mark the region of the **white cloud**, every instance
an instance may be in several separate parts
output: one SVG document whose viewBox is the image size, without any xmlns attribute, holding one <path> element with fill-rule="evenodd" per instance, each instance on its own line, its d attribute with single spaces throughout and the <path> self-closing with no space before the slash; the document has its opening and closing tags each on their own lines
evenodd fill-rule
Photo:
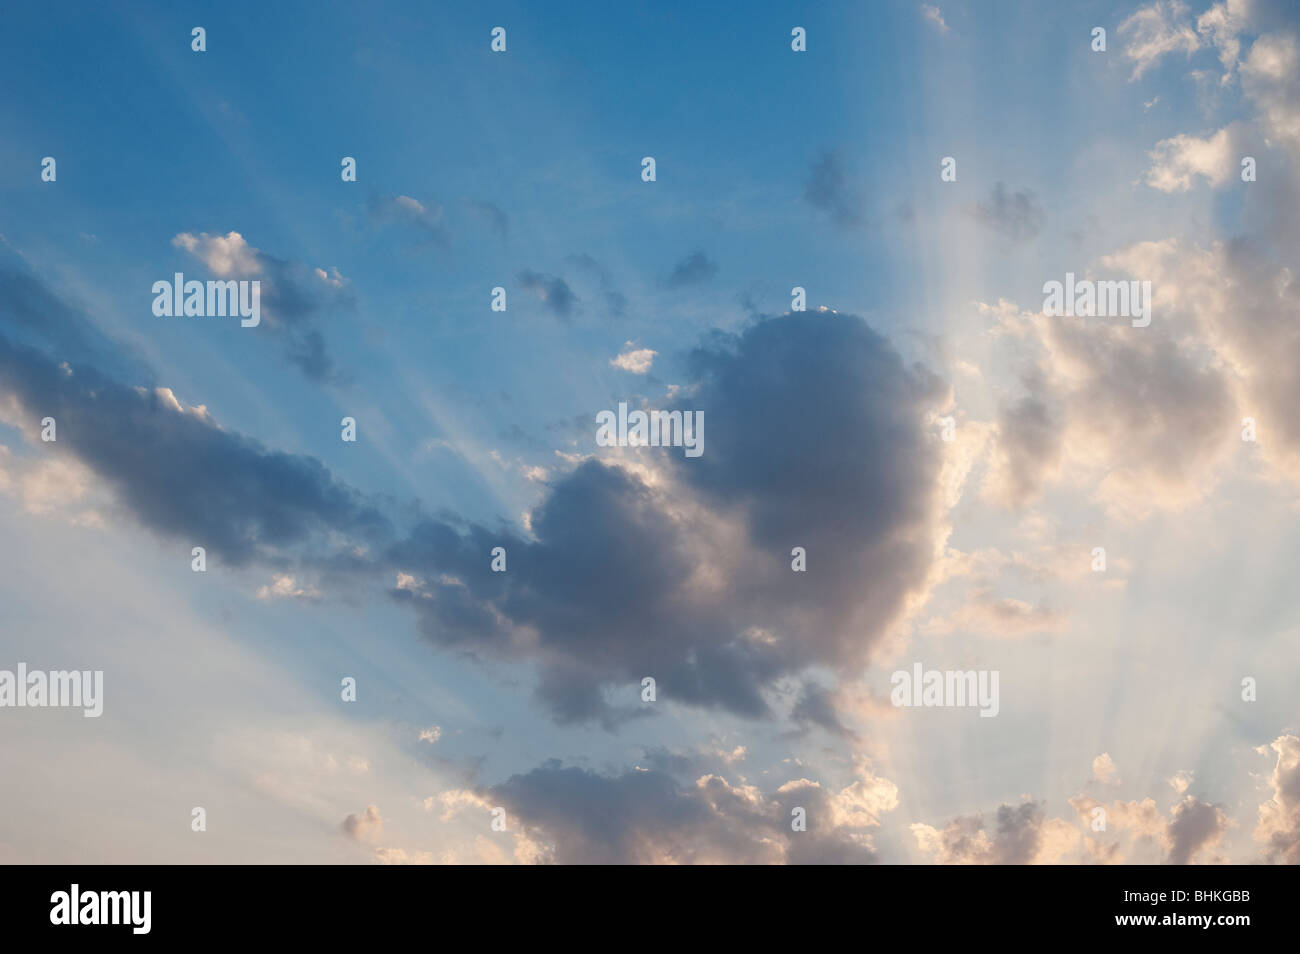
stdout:
<svg viewBox="0 0 1300 954">
<path fill-rule="evenodd" d="M 1236 137 L 1234 127 L 1225 127 L 1209 138 L 1201 139 L 1183 134 L 1159 142 L 1149 154 L 1151 165 L 1146 174 L 1146 183 L 1158 190 L 1169 193 L 1190 190 L 1195 176 L 1202 176 L 1214 187 L 1222 186 L 1233 178 L 1238 169 L 1239 153 L 1233 144 Z"/>
<path fill-rule="evenodd" d="M 1135 63 L 1130 80 L 1135 81 L 1165 55 L 1172 52 L 1184 51 L 1189 55 L 1200 48 L 1200 41 L 1191 23 L 1186 5 L 1178 0 L 1159 0 L 1151 5 L 1138 10 L 1120 24 L 1117 31 L 1120 36 L 1129 35 L 1123 54 Z"/>
<path fill-rule="evenodd" d="M 239 232 L 231 231 L 225 236 L 201 233 L 197 236 L 191 233 L 180 233 L 173 238 L 172 245 L 184 249 L 204 263 L 214 274 L 222 278 L 255 276 L 261 274 L 262 270 L 258 249 L 250 246 Z"/>
<path fill-rule="evenodd" d="M 636 374 L 644 374 L 648 373 L 658 352 L 647 348 L 634 349 L 631 342 L 626 342 L 625 350 L 609 362 L 611 366 Z"/>
<path fill-rule="evenodd" d="M 937 6 L 928 4 L 922 4 L 921 8 L 923 16 L 937 27 L 939 31 L 945 33 L 949 31 L 949 27 L 946 23 L 941 10 Z"/>
<path fill-rule="evenodd" d="M 1104 784 L 1119 784 L 1120 780 L 1118 767 L 1108 753 L 1102 753 L 1092 761 L 1093 779 Z"/>
</svg>

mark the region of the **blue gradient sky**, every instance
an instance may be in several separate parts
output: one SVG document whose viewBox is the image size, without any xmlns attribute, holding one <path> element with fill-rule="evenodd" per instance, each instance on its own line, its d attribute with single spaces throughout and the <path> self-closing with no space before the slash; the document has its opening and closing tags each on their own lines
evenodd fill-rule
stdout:
<svg viewBox="0 0 1300 954">
<path fill-rule="evenodd" d="M 921 562 L 886 611 L 837 587 L 824 612 L 863 624 L 860 647 L 791 652 L 803 662 L 757 682 L 770 710 L 758 717 L 664 692 L 648 718 L 562 720 L 534 692 L 557 651 L 446 643 L 421 630 L 387 566 L 351 572 L 324 563 L 358 542 L 344 527 L 242 566 L 214 557 L 206 574 L 190 571 L 191 545 L 130 503 L 122 485 L 80 455 L 72 436 L 54 453 L 36 437 L 41 397 L 0 375 L 0 667 L 105 669 L 105 717 L 84 721 L 78 712 L 4 710 L 0 743 L 28 768 L 0 781 L 0 859 L 18 861 L 878 860 L 885 861 L 1250 861 L 1300 859 L 1300 807 L 1284 800 L 1287 772 L 1300 772 L 1294 566 L 1300 437 L 1286 422 L 1296 230 L 1279 215 L 1300 192 L 1300 107 L 1295 104 L 1298 21 L 1284 3 L 11 5 L 0 42 L 0 270 L 26 276 L 85 318 L 89 366 L 127 387 L 166 388 L 185 407 L 271 451 L 315 459 L 339 483 L 374 502 L 401 538 L 425 519 L 534 541 L 532 519 L 593 492 L 583 461 L 599 460 L 663 493 L 663 518 L 694 535 L 754 547 L 765 536 L 713 495 L 672 454 L 595 447 L 593 415 L 622 401 L 689 405 L 702 379 L 697 349 L 779 328 L 808 367 L 785 366 L 791 422 L 773 420 L 767 456 L 750 469 L 796 475 L 810 463 L 780 440 L 806 432 L 814 459 L 861 455 L 909 476 L 906 499 L 926 514 L 909 532 Z M 210 262 L 180 247 L 178 235 L 232 239 L 318 296 L 300 328 L 319 335 L 332 370 L 313 376 L 288 359 L 276 315 L 257 330 L 233 322 L 159 319 L 150 312 L 152 282 L 215 276 Z M 1096 318 L 1063 333 L 1040 316 L 1043 283 L 1068 272 L 1153 280 L 1156 318 L 1150 330 Z M 893 710 L 889 673 L 922 660 L 928 668 L 1000 670 L 1002 711 L 988 720 L 968 710 Z M 73 360 L 68 338 L 18 319 L 11 285 L 0 288 L 0 332 L 52 360 Z M 925 368 L 935 395 L 832 361 L 839 346 Z M 810 321 L 831 310 L 883 337 L 802 339 L 790 289 L 807 288 Z M 654 575 L 592 579 L 567 608 L 616 605 Z M 808 403 L 808 381 L 849 375 L 869 413 Z M 815 851 L 790 839 L 786 797 L 815 782 Z M 561 278 L 575 299 L 568 312 L 531 293 L 525 273 Z M 636 681 L 602 678 L 598 690 L 612 707 L 641 707 Z M 147 461 L 155 444 L 147 431 L 109 434 L 115 453 Z M 852 424 L 899 419 L 925 434 L 898 445 Z M 206 500 L 193 486 L 159 491 L 188 514 L 231 503 Z M 617 354 L 652 349 L 646 375 L 611 364 Z M 488 828 L 487 808 L 505 804 L 516 822 L 506 834 Z M 1183 189 L 1155 186 L 1155 172 L 1192 170 Z M 951 414 L 962 436 L 938 443 L 935 417 Z M 1259 446 L 1237 438 L 1241 417 L 1260 419 Z M 339 829 L 373 804 L 384 824 Z M 673 279 L 700 252 L 708 266 L 696 280 Z M 206 806 L 210 832 L 189 831 L 190 807 Z M 1090 831 L 1085 814 L 1106 805 L 1110 831 Z M 1105 580 L 1089 570 L 1093 546 L 1110 558 Z M 1260 679 L 1258 702 L 1240 700 L 1240 678 Z M 339 180 L 340 158 L 357 158 L 358 182 Z M 790 28 L 807 28 L 808 52 L 790 50 Z M 341 703 L 338 681 L 355 676 L 360 696 Z M 1243 155 L 1257 158 L 1259 181 L 1241 182 Z M 820 698 L 834 717 L 813 718 L 801 698 Z M 339 421 L 353 416 L 361 438 L 339 441 Z M 189 29 L 207 29 L 207 52 L 190 51 Z M 489 48 L 492 27 L 508 29 L 508 52 Z M 739 425 L 710 415 L 708 441 Z M 1090 49 L 1090 30 L 1107 28 L 1108 51 Z M 57 181 L 42 182 L 40 160 L 57 158 Z M 642 182 L 642 156 L 655 156 L 657 181 Z M 939 177 L 941 157 L 956 157 L 958 178 Z M 488 308 L 499 284 L 509 295 L 505 313 Z"/>
</svg>

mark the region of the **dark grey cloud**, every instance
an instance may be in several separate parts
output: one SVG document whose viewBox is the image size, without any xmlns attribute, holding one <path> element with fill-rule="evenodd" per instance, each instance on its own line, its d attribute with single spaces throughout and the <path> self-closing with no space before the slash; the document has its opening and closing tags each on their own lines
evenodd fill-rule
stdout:
<svg viewBox="0 0 1300 954">
<path fill-rule="evenodd" d="M 897 617 L 907 596 L 923 585 L 934 551 L 938 457 L 927 436 L 926 418 L 947 390 L 926 370 L 908 366 L 859 318 L 807 313 L 762 321 L 738 336 L 717 335 L 689 357 L 696 390 L 686 408 L 704 411 L 705 454 L 697 459 L 662 450 L 665 484 L 653 487 L 631 470 L 590 460 L 556 481 L 531 517 L 532 538 L 441 520 L 426 521 L 386 555 L 393 568 L 424 580 L 423 589 L 393 591 L 419 613 L 421 629 L 435 642 L 476 654 L 531 658 L 539 666 L 539 698 L 562 720 L 622 718 L 617 699 L 639 706 L 634 690 L 643 676 L 655 676 L 661 696 L 753 716 L 770 714 L 764 692 L 777 678 L 817 664 L 846 669 L 862 664 L 885 627 Z M 698 505 L 740 535 L 736 546 L 719 549 L 714 528 L 677 517 L 683 501 Z M 509 572 L 493 574 L 484 555 L 499 544 L 509 551 Z M 790 549 L 807 548 L 810 572 L 791 572 Z M 811 696 L 800 712 L 832 724 Z"/>
<path fill-rule="evenodd" d="M 832 151 L 825 151 L 814 163 L 805 184 L 804 199 L 816 209 L 826 213 L 834 224 L 845 227 L 857 227 L 864 224 L 864 202 L 861 192 L 850 183 L 849 176 L 839 156 Z"/>
<path fill-rule="evenodd" d="M 1198 852 L 1215 845 L 1227 829 L 1227 816 L 1220 806 L 1204 802 L 1190 795 L 1173 807 L 1167 831 L 1169 851 L 1167 862 L 1171 864 L 1188 864 Z"/>
<path fill-rule="evenodd" d="M 393 580 L 392 596 L 414 610 L 420 630 L 434 643 L 478 658 L 523 660 L 535 666 L 537 698 L 561 721 L 598 720 L 610 728 L 649 711 L 637 695 L 642 677 L 655 677 L 661 697 L 756 717 L 771 715 L 765 694 L 779 679 L 817 666 L 856 672 L 910 595 L 923 586 L 934 552 L 938 458 L 928 439 L 927 418 L 947 392 L 933 374 L 905 363 L 861 318 L 815 313 L 763 319 L 740 334 L 714 335 L 688 357 L 694 396 L 677 408 L 705 413 L 705 454 L 693 460 L 668 447 L 645 459 L 663 478 L 652 485 L 631 469 L 590 459 L 555 480 L 531 515 L 530 534 L 414 512 L 412 529 L 399 535 L 385 514 L 396 510 L 341 483 L 315 458 L 269 450 L 248 437 L 218 427 L 205 413 L 179 407 L 169 392 L 128 384 L 88 367 L 0 338 L 0 385 L 35 421 L 47 414 L 58 419 L 60 439 L 49 452 L 73 454 L 102 477 L 143 525 L 235 564 L 305 562 L 316 568 Z M 799 704 L 800 719 L 833 728 L 827 700 L 809 693 Z M 507 547 L 509 572 L 492 573 L 488 556 L 496 545 Z M 809 572 L 790 571 L 791 547 L 808 549 Z M 697 508 L 698 518 L 682 519 L 682 506 Z"/>
<path fill-rule="evenodd" d="M 575 313 L 579 306 L 579 300 L 569 285 L 563 278 L 530 270 L 523 270 L 516 276 L 519 285 L 536 296 L 540 300 L 558 317 L 567 320 Z"/>
<path fill-rule="evenodd" d="M 1037 236 L 1044 226 L 1045 214 L 1035 193 L 1029 190 L 1019 190 L 1010 194 L 1003 182 L 997 182 L 988 200 L 976 204 L 969 211 L 978 223 L 1015 243 L 1025 242 Z"/>
<path fill-rule="evenodd" d="M 718 270 L 718 265 L 709 259 L 702 250 L 697 250 L 678 263 L 664 283 L 671 288 L 685 288 L 705 284 L 712 280 Z"/>
<path fill-rule="evenodd" d="M 543 849 L 545 861 L 564 864 L 699 863 L 776 863 L 859 864 L 876 862 L 878 856 L 862 836 L 866 828 L 837 824 L 831 794 L 819 786 L 804 784 L 766 794 L 734 786 L 717 774 L 681 781 L 661 768 L 639 769 L 609 776 L 551 761 L 525 774 L 515 775 L 489 790 L 491 799 L 524 822 Z M 807 831 L 791 830 L 792 809 L 797 806 L 806 810 Z"/>
<path fill-rule="evenodd" d="M 341 533 L 378 543 L 391 536 L 391 528 L 380 510 L 352 489 L 334 479 L 322 463 L 313 457 L 273 451 L 246 437 L 220 428 L 201 413 L 179 411 L 156 389 L 124 385 L 86 366 L 68 364 L 0 336 L 0 392 L 15 399 L 34 422 L 47 415 L 57 419 L 58 441 L 47 445 L 49 453 L 70 453 L 108 482 L 119 500 L 146 527 L 237 565 L 257 560 L 279 563 L 288 549 L 323 544 L 331 533 Z"/>
</svg>

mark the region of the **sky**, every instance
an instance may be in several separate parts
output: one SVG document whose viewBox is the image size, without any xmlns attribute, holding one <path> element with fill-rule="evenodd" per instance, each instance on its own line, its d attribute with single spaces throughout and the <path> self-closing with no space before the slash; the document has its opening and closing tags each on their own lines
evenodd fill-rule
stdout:
<svg viewBox="0 0 1300 954">
<path fill-rule="evenodd" d="M 1300 616 L 1290 570 L 1300 557 L 1300 224 L 1300 9 L 1288 2 L 661 4 L 36 4 L 8 6 L 0 58 L 0 670 L 103 672 L 102 711 L 0 704 L 0 861 L 23 863 L 541 863 L 1230 864 L 1300 862 Z M 258 282 L 261 319 L 159 315 L 154 284 L 182 280 Z M 623 405 L 702 419 L 702 453 L 599 441 L 598 415 Z M 899 705 L 898 679 L 922 671 L 996 676 L 994 705 Z M 1046 286 L 1069 280 L 1149 288 L 1149 313 L 1054 314 Z"/>
</svg>

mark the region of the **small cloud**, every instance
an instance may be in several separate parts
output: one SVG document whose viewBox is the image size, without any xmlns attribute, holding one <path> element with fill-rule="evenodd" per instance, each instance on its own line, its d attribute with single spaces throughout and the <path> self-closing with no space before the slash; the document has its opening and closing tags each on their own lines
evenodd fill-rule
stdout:
<svg viewBox="0 0 1300 954">
<path fill-rule="evenodd" d="M 1190 191 L 1195 176 L 1204 177 L 1212 187 L 1222 186 L 1230 180 L 1236 170 L 1236 159 L 1238 152 L 1233 143 L 1235 129 L 1226 127 L 1204 140 L 1183 134 L 1159 141 L 1148 155 L 1151 165 L 1146 174 L 1146 183 L 1157 190 L 1168 193 Z"/>
<path fill-rule="evenodd" d="M 425 233 L 424 242 L 445 245 L 449 238 L 443 219 L 443 207 L 439 205 L 428 206 L 413 197 L 402 195 L 372 197 L 369 203 L 369 212 L 373 221 L 383 224 L 397 224 L 411 226 Z"/>
<path fill-rule="evenodd" d="M 524 269 L 517 277 L 517 281 L 524 289 L 533 293 L 555 314 L 560 318 L 567 319 L 578 309 L 578 298 L 566 281 L 562 278 Z"/>
<path fill-rule="evenodd" d="M 202 261 L 212 273 L 221 278 L 259 276 L 263 270 L 259 257 L 259 250 L 249 245 L 240 233 L 232 231 L 225 236 L 202 233 L 196 235 L 186 232 L 180 233 L 172 239 L 173 246 L 183 249 Z"/>
<path fill-rule="evenodd" d="M 1139 9 L 1119 25 L 1116 32 L 1121 36 L 1128 36 L 1123 54 L 1135 64 L 1130 82 L 1134 81 L 1169 52 L 1184 51 L 1188 56 L 1200 48 L 1200 42 L 1191 22 L 1186 5 L 1179 0 L 1158 0 L 1149 6 Z"/>
<path fill-rule="evenodd" d="M 937 6 L 926 4 L 922 4 L 921 9 L 922 13 L 925 18 L 936 26 L 941 33 L 945 33 L 950 30 L 944 19 L 942 12 Z"/>
<path fill-rule="evenodd" d="M 648 373 L 658 352 L 647 348 L 633 349 L 631 341 L 625 343 L 625 350 L 609 362 L 611 366 L 636 374 L 644 374 Z"/>
<path fill-rule="evenodd" d="M 1184 795 L 1188 791 L 1193 780 L 1193 772 L 1185 770 L 1180 770 L 1168 779 L 1168 782 L 1178 795 Z"/>
<path fill-rule="evenodd" d="M 321 592 L 312 584 L 303 585 L 299 584 L 295 577 L 289 574 L 274 574 L 271 584 L 260 587 L 257 592 L 257 598 L 263 600 L 290 598 L 312 601 L 321 599 Z"/>
<path fill-rule="evenodd" d="M 677 264 L 666 283 L 669 287 L 676 288 L 687 287 L 706 283 L 712 279 L 718 270 L 717 264 L 708 259 L 703 251 L 697 250 Z"/>
<path fill-rule="evenodd" d="M 1119 769 L 1108 753 L 1102 753 L 1093 760 L 1092 767 L 1094 780 L 1109 785 L 1120 784 Z"/>
<path fill-rule="evenodd" d="M 419 731 L 419 740 L 433 744 L 438 742 L 442 736 L 442 729 L 438 726 L 433 726 Z"/>
<path fill-rule="evenodd" d="M 340 827 L 346 836 L 355 840 L 363 840 L 375 837 L 382 832 L 383 821 L 376 806 L 372 804 L 367 807 L 362 815 L 350 814 L 345 818 Z"/>
</svg>

